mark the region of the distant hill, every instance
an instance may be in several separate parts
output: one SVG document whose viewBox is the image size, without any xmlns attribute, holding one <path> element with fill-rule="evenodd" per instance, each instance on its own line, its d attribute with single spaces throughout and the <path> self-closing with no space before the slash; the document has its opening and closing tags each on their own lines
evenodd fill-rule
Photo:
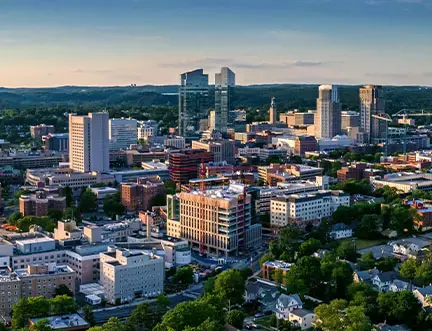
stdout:
<svg viewBox="0 0 432 331">
<path fill-rule="evenodd" d="M 70 108 L 82 106 L 100 108 L 116 106 L 127 108 L 155 106 L 176 106 L 178 101 L 177 91 L 179 87 L 175 85 L 159 86 L 145 85 L 147 86 L 125 87 L 117 86 L 105 87 L 66 86 L 53 88 L 20 88 L 16 89 L 0 88 L 0 110 L 5 109 L 35 108 L 64 107 Z M 307 109 L 315 109 L 318 90 L 318 85 L 283 84 L 279 85 L 266 84 L 262 85 L 240 86 L 236 87 L 233 103 L 235 107 L 247 107 L 268 109 L 271 97 L 275 96 L 279 109 L 283 111 L 294 108 Z M 418 109 L 432 109 L 432 88 L 420 87 L 405 87 L 385 86 L 388 113 L 393 113 L 403 108 Z M 339 86 L 339 92 L 341 101 L 344 109 L 359 110 L 358 86 Z M 213 87 L 210 87 L 209 100 L 211 106 L 214 102 Z"/>
</svg>

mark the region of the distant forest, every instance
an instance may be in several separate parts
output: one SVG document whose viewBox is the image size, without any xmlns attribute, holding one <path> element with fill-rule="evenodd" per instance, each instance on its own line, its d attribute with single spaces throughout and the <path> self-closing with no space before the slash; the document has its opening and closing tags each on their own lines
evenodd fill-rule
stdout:
<svg viewBox="0 0 432 331">
<path fill-rule="evenodd" d="M 108 110 L 111 117 L 133 117 L 140 120 L 153 119 L 161 122 L 162 130 L 177 126 L 177 121 L 178 85 L 162 86 L 112 87 L 68 87 L 27 89 L 27 88 L 14 89 L 0 88 L 0 138 L 6 138 L 12 141 L 19 141 L 18 132 L 12 126 L 19 125 L 25 126 L 41 123 L 54 124 L 59 132 L 66 131 L 67 121 L 66 113 L 71 112 L 82 114 L 92 111 Z M 241 86 L 236 87 L 233 97 L 233 104 L 235 108 L 245 108 L 248 112 L 248 121 L 262 120 L 266 118 L 265 113 L 269 107 L 271 97 L 275 97 L 279 112 L 295 109 L 305 110 L 315 109 L 318 92 L 318 85 L 290 85 L 263 85 Z M 422 87 L 407 87 L 385 86 L 386 111 L 392 114 L 404 108 L 409 109 L 417 109 L 432 110 L 432 88 Z M 343 109 L 359 110 L 359 86 L 339 86 L 339 94 Z M 214 88 L 210 86 L 209 101 L 210 108 L 214 106 Z M 431 123 L 429 118 L 424 118 L 420 121 Z M 257 108 L 262 111 L 256 113 Z"/>
</svg>

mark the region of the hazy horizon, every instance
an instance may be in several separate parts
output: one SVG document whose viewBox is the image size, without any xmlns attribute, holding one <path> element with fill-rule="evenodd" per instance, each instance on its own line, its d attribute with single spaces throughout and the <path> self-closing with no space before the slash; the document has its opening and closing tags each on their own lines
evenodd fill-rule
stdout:
<svg viewBox="0 0 432 331">
<path fill-rule="evenodd" d="M 432 34 L 432 0 L 266 0 L 220 0 L 212 2 L 193 0 L 178 1 L 174 0 L 69 0 L 61 1 L 39 0 L 0 0 L 0 86 L 11 88 L 77 86 L 99 87 L 136 85 L 177 85 L 180 73 L 202 67 L 213 83 L 215 73 L 223 66 L 229 66 L 236 74 L 238 85 L 295 84 L 316 84 L 361 85 L 367 83 L 400 86 L 432 86 L 432 44 L 429 39 Z"/>
</svg>

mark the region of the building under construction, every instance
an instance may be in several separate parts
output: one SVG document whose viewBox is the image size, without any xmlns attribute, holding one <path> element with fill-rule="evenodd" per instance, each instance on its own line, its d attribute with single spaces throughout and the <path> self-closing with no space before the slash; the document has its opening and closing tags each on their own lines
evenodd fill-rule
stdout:
<svg viewBox="0 0 432 331">
<path fill-rule="evenodd" d="M 236 255 L 240 249 L 247 249 L 260 244 L 262 237 L 261 224 L 251 224 L 251 196 L 247 194 L 243 185 L 232 184 L 227 188 L 222 188 L 204 191 L 194 190 L 190 192 L 182 192 L 174 196 L 167 196 L 168 210 L 172 210 L 167 226 L 168 235 L 188 240 L 193 250 L 213 256 L 230 255 Z"/>
</svg>

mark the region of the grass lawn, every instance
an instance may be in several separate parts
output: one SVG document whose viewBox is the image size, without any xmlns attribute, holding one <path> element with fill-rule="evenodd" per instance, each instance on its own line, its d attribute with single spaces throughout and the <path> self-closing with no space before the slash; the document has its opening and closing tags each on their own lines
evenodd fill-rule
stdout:
<svg viewBox="0 0 432 331">
<path fill-rule="evenodd" d="M 257 319 L 254 323 L 258 325 L 261 325 L 265 327 L 271 327 L 270 322 L 270 317 L 272 316 L 268 316 L 261 318 Z"/>
</svg>

